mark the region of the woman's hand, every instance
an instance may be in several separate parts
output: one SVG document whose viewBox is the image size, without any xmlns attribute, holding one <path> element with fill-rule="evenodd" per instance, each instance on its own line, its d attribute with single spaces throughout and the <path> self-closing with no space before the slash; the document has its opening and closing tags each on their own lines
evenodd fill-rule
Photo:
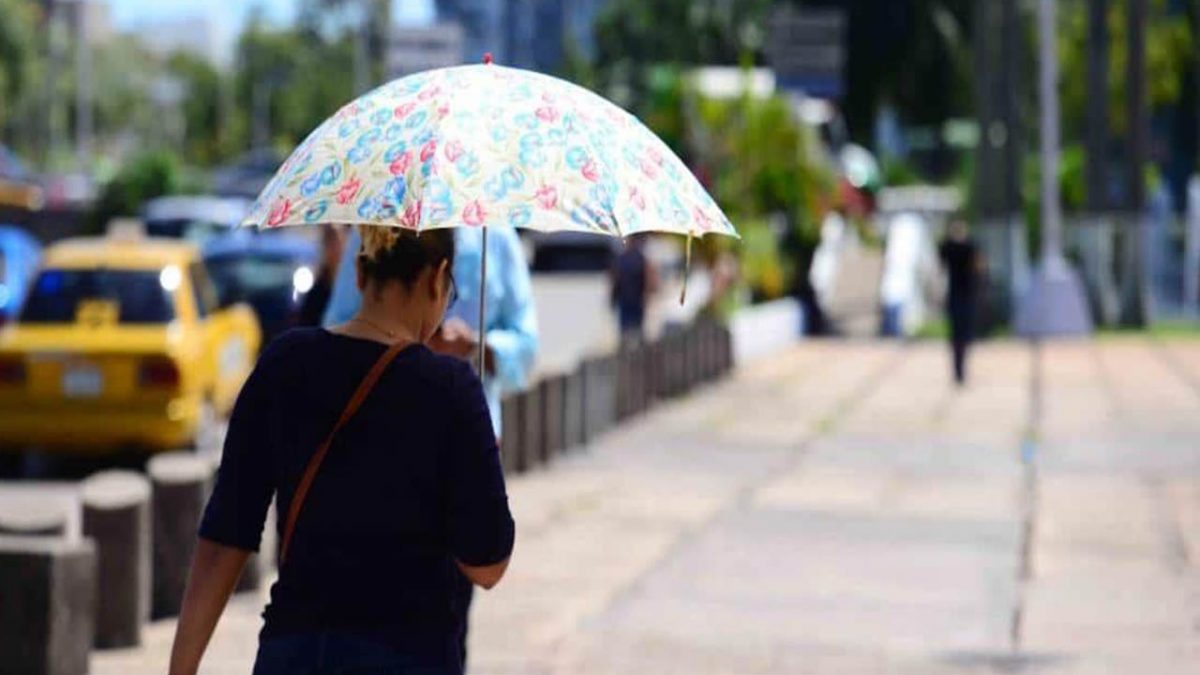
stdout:
<svg viewBox="0 0 1200 675">
<path fill-rule="evenodd" d="M 199 538 L 197 542 L 172 649 L 169 671 L 170 675 L 194 675 L 198 671 L 201 659 L 222 612 L 236 585 L 250 552 Z"/>
<path fill-rule="evenodd" d="M 428 347 L 436 352 L 474 362 L 479 350 L 479 335 L 462 319 L 455 317 L 446 320 L 430 341 Z M 490 347 L 485 346 L 485 367 L 489 373 L 493 371 L 493 354 Z"/>
</svg>

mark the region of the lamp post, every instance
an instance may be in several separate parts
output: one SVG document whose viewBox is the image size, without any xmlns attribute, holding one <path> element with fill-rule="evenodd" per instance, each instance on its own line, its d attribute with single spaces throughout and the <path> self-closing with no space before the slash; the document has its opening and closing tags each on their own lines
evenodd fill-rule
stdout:
<svg viewBox="0 0 1200 675">
<path fill-rule="evenodd" d="M 1082 284 L 1076 272 L 1063 256 L 1062 217 L 1059 190 L 1060 131 L 1058 89 L 1058 66 L 1055 39 L 1055 18 L 1056 0 L 1039 0 L 1037 17 L 1039 41 L 1039 89 L 1041 120 L 1041 253 L 1037 268 L 1018 306 L 1016 325 L 1018 334 L 1032 338 L 1083 336 L 1091 333 L 1092 323 Z"/>
</svg>

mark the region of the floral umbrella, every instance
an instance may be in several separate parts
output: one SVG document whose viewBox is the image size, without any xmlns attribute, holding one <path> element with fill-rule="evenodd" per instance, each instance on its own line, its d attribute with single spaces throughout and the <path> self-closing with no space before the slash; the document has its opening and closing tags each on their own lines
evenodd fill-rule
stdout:
<svg viewBox="0 0 1200 675">
<path fill-rule="evenodd" d="M 243 224 L 271 228 L 293 225 L 342 223 L 401 227 L 419 231 L 445 227 L 485 227 L 498 224 L 548 231 L 579 231 L 619 236 L 651 231 L 680 233 L 690 238 L 711 233 L 738 236 L 731 224 L 701 184 L 666 145 L 632 115 L 586 89 L 543 74 L 493 65 L 485 56 L 485 63 L 427 71 L 390 82 L 346 105 L 312 132 L 293 152 L 261 194 Z"/>
</svg>

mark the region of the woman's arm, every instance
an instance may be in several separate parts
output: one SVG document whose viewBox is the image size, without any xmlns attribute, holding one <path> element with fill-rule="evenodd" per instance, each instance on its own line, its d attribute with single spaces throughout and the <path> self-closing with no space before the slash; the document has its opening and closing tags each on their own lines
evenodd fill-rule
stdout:
<svg viewBox="0 0 1200 675">
<path fill-rule="evenodd" d="M 199 538 L 195 549 L 171 655 L 169 675 L 192 675 L 197 673 L 201 659 L 221 614 L 251 552 Z"/>
</svg>

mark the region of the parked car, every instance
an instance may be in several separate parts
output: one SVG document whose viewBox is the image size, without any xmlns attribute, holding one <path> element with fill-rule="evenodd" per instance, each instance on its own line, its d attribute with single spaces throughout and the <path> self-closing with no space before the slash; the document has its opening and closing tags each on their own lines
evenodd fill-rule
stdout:
<svg viewBox="0 0 1200 675">
<path fill-rule="evenodd" d="M 535 272 L 607 272 L 611 266 L 615 255 L 620 249 L 621 243 L 618 238 L 582 232 L 567 232 L 545 233 L 531 232 L 526 235 L 532 247 L 532 256 L 531 269 Z"/>
<path fill-rule="evenodd" d="M 213 237 L 223 234 L 236 227 L 248 213 L 251 206 L 251 200 L 237 197 L 223 197 L 207 195 L 161 197 L 147 202 L 143 208 L 142 217 L 147 234 L 152 237 L 183 239 L 202 244 Z"/>
<path fill-rule="evenodd" d="M 35 238 L 19 227 L 0 225 L 0 327 L 14 318 L 38 265 L 41 254 L 41 246 Z"/>
<path fill-rule="evenodd" d="M 45 194 L 35 175 L 5 146 L 0 145 L 0 207 L 8 207 L 31 211 L 39 211 L 45 204 Z"/>
<path fill-rule="evenodd" d="M 255 199 L 266 186 L 286 158 L 273 148 L 258 148 L 244 154 L 229 164 L 217 169 L 213 174 L 212 186 L 217 195 Z"/>
<path fill-rule="evenodd" d="M 112 237 L 68 240 L 49 247 L 17 320 L 0 330 L 0 452 L 18 452 L 28 447 L 57 452 L 100 454 L 134 448 L 150 452 L 214 443 L 219 416 L 228 413 L 253 365 L 260 342 L 260 331 L 252 310 L 243 304 L 220 308 L 197 247 L 176 241 Z"/>
<path fill-rule="evenodd" d="M 310 239 L 291 234 L 275 233 L 259 236 L 245 229 L 212 240 L 203 250 L 204 261 L 217 289 L 220 305 L 243 302 L 253 307 L 262 328 L 264 345 L 281 332 L 294 324 L 301 302 L 314 283 L 319 257 L 318 245 Z"/>
</svg>

